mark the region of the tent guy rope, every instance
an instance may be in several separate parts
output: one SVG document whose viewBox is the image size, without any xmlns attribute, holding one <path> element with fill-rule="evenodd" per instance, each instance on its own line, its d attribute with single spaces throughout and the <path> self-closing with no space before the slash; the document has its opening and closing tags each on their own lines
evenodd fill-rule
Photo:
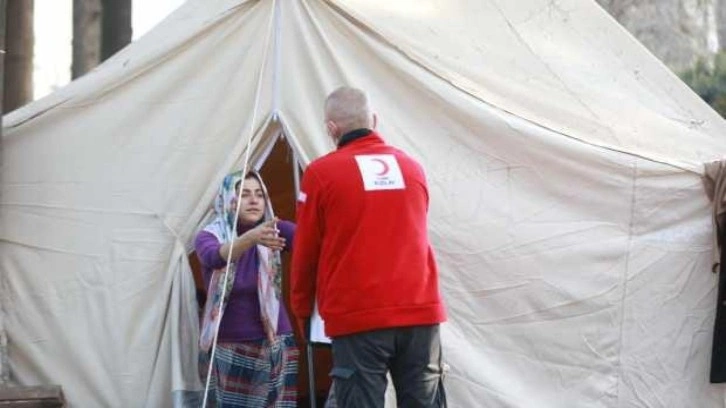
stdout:
<svg viewBox="0 0 726 408">
<path fill-rule="evenodd" d="M 243 177 L 247 174 L 249 165 L 251 145 L 252 140 L 255 134 L 255 125 L 259 108 L 259 102 L 263 79 L 264 68 L 266 63 L 270 37 L 270 29 L 265 39 L 264 52 L 258 75 L 258 79 L 252 115 L 242 168 Z M 206 376 L 202 408 L 206 408 L 207 404 L 211 377 L 217 345 L 219 330 L 223 316 L 224 307 L 219 310 L 221 314 L 216 324 Z M 222 282 L 227 282 L 230 268 L 233 245 L 229 245 L 226 261 L 225 273 Z M 237 237 L 237 223 L 235 222 L 232 227 L 232 237 Z M 273 22 L 278 23 L 278 20 L 274 17 L 277 13 L 277 7 L 268 25 L 268 28 Z M 226 295 L 227 284 L 222 286 L 221 298 L 224 299 Z M 241 206 L 237 204 L 234 220 L 238 219 Z M 237 193 L 237 203 L 241 202 L 242 188 Z M 264 195 L 268 196 L 266 190 Z"/>
</svg>

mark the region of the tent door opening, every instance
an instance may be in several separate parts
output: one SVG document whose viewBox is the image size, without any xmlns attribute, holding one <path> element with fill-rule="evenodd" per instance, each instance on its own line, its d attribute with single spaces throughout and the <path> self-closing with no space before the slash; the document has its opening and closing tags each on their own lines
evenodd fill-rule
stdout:
<svg viewBox="0 0 726 408">
<path fill-rule="evenodd" d="M 298 166 L 298 175 L 301 171 L 293 150 L 280 130 L 274 142 L 264 149 L 257 162 L 251 159 L 250 166 L 254 168 L 254 163 L 263 162 L 259 170 L 268 189 L 268 193 L 276 214 L 281 219 L 295 221 L 296 191 L 296 175 L 295 166 Z M 313 353 L 315 395 L 318 407 L 323 407 L 331 382 L 328 374 L 332 366 L 332 355 L 329 348 L 323 347 L 315 347 Z M 308 364 L 302 335 L 296 329 L 295 335 L 300 352 L 298 372 L 298 407 L 308 407 L 310 403 L 308 369 Z M 189 256 L 189 260 L 194 276 L 198 302 L 202 308 L 206 297 L 199 261 L 193 251 Z M 283 252 L 282 256 L 283 264 L 283 289 L 285 306 L 289 305 L 289 278 L 291 258 L 291 254 Z"/>
</svg>

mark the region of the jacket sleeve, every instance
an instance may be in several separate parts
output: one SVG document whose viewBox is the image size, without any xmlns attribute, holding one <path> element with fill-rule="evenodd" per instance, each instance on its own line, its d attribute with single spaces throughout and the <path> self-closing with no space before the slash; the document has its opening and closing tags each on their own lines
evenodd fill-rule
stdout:
<svg viewBox="0 0 726 408">
<path fill-rule="evenodd" d="M 297 225 L 294 239 L 291 270 L 291 306 L 292 312 L 299 321 L 311 317 L 315 296 L 316 282 L 323 230 L 322 224 L 323 220 L 319 217 L 320 213 L 320 185 L 313 171 L 309 166 L 302 179 L 300 193 L 297 202 Z"/>
</svg>

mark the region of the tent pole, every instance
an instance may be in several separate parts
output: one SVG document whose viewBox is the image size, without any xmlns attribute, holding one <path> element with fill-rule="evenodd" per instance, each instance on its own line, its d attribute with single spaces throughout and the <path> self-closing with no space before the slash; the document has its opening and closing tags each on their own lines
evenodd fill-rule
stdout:
<svg viewBox="0 0 726 408">
<path fill-rule="evenodd" d="M 316 408 L 315 377 L 313 346 L 312 345 L 309 338 L 309 333 L 305 333 L 302 335 L 307 336 L 306 341 L 306 353 L 308 372 L 308 382 L 309 402 L 311 408 Z M 294 151 L 292 152 L 293 160 L 293 174 L 295 193 L 296 201 L 300 193 L 300 168 L 298 158 Z"/>
<path fill-rule="evenodd" d="M 304 333 L 303 336 L 307 336 L 306 341 L 306 353 L 308 372 L 308 381 L 309 403 L 311 408 L 316 408 L 315 381 L 315 376 L 313 347 L 309 338 L 309 333 Z M 300 167 L 297 155 L 292 150 L 293 166 L 293 176 L 296 201 L 300 193 Z"/>
<path fill-rule="evenodd" d="M 315 382 L 315 375 L 313 353 L 313 347 L 308 338 L 306 347 L 307 351 L 308 375 L 309 380 L 308 382 L 309 388 L 309 392 L 310 408 L 316 408 Z"/>
<path fill-rule="evenodd" d="M 298 159 L 296 154 L 293 151 L 293 174 L 295 193 L 295 197 L 296 201 L 298 196 L 299 198 L 300 190 L 300 168 Z"/>
</svg>

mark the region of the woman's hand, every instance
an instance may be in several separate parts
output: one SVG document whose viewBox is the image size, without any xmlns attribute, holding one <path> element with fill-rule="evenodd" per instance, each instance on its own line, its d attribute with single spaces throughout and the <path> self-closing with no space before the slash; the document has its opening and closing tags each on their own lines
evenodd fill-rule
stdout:
<svg viewBox="0 0 726 408">
<path fill-rule="evenodd" d="M 276 229 L 276 224 L 279 220 L 276 218 L 265 222 L 243 234 L 247 238 L 256 244 L 264 246 L 274 250 L 283 250 L 285 246 L 285 239 L 279 236 L 279 230 Z"/>
<path fill-rule="evenodd" d="M 285 246 L 285 239 L 277 234 L 280 232 L 274 227 L 279 220 L 277 218 L 265 222 L 241 235 L 231 243 L 227 243 L 221 246 L 219 250 L 220 257 L 226 260 L 229 255 L 232 260 L 236 260 L 246 251 L 256 245 L 262 245 L 274 250 L 282 250 Z M 231 254 L 229 254 L 230 248 L 231 244 Z"/>
</svg>

